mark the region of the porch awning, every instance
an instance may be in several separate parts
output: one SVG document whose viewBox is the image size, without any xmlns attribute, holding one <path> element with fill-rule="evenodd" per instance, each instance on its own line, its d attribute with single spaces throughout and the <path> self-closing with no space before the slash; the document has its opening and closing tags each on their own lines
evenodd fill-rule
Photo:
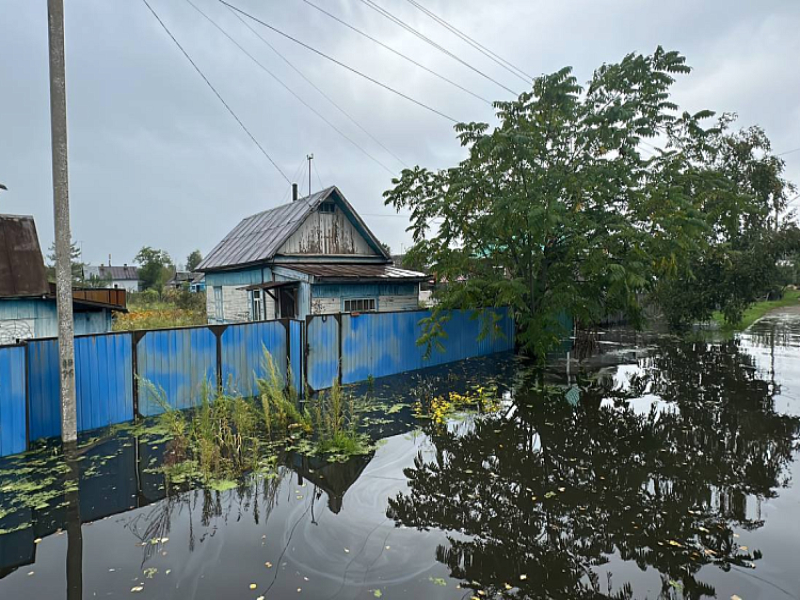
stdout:
<svg viewBox="0 0 800 600">
<path fill-rule="evenodd" d="M 238 288 L 237 289 L 249 291 L 258 290 L 266 290 L 283 287 L 291 286 L 295 286 L 299 285 L 300 281 L 269 281 Z"/>
</svg>

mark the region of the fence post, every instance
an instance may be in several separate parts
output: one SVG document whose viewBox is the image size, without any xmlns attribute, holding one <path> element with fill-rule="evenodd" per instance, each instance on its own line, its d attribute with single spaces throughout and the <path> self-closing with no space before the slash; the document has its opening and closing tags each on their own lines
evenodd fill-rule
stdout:
<svg viewBox="0 0 800 600">
<path fill-rule="evenodd" d="M 311 349 L 308 340 L 308 332 L 310 324 L 315 316 L 312 314 L 306 314 L 305 320 L 304 335 L 302 336 L 303 360 L 303 376 L 301 383 L 304 389 L 309 387 L 307 382 L 308 370 L 308 360 Z"/>
<path fill-rule="evenodd" d="M 139 390 L 138 367 L 138 354 L 137 350 L 139 341 L 143 338 L 147 331 L 136 330 L 131 333 L 132 355 L 132 381 L 133 413 L 132 418 L 135 419 L 139 417 Z"/>
<path fill-rule="evenodd" d="M 208 327 L 216 337 L 216 349 L 215 351 L 216 355 L 215 368 L 217 383 L 217 391 L 220 395 L 223 391 L 222 370 L 222 344 L 221 340 L 222 336 L 229 326 L 225 324 L 223 325 L 208 325 Z"/>
<path fill-rule="evenodd" d="M 343 331 L 342 324 L 342 318 L 343 316 L 341 312 L 335 314 L 338 325 L 338 358 L 337 362 L 338 372 L 338 383 L 340 387 L 342 384 L 342 369 L 343 346 L 342 331 Z"/>
<path fill-rule="evenodd" d="M 30 379 L 29 358 L 29 348 L 27 342 L 23 340 L 22 344 L 24 348 L 24 376 L 25 398 L 25 417 L 26 421 L 25 430 L 26 437 L 25 452 L 30 448 L 30 418 L 31 414 L 30 405 L 30 387 L 29 383 Z"/>
</svg>

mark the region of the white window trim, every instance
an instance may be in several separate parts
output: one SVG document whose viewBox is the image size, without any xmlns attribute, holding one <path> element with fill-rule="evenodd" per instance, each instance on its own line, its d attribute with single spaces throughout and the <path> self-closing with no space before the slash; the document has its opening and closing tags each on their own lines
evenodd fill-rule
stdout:
<svg viewBox="0 0 800 600">
<path fill-rule="evenodd" d="M 224 295 L 222 286 L 214 286 L 215 319 L 218 321 L 224 321 Z"/>
<path fill-rule="evenodd" d="M 349 313 L 372 312 L 377 312 L 377 305 L 378 307 L 377 299 L 373 297 L 364 297 L 362 298 L 347 298 L 342 300 L 342 313 Z"/>
</svg>

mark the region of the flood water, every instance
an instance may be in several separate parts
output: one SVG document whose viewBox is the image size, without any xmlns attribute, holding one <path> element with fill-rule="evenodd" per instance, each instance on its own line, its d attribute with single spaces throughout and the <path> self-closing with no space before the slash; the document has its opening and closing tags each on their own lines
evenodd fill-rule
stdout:
<svg viewBox="0 0 800 600">
<path fill-rule="evenodd" d="M 373 422 L 370 433 L 381 440 L 373 453 L 340 464 L 296 456 L 286 456 L 276 478 L 248 479 L 234 490 L 170 489 L 157 469 L 165 442 L 126 431 L 82 440 L 82 458 L 72 469 L 47 451 L 0 462 L 0 599 L 108 598 L 199 599 L 506 598 L 795 598 L 800 596 L 800 452 L 800 314 L 768 316 L 734 341 L 715 343 L 620 332 L 603 336 L 599 352 L 579 363 L 556 355 L 543 375 L 509 356 L 470 361 L 438 370 L 376 381 L 374 395 L 406 405 L 420 394 L 463 390 L 472 385 L 497 385 L 504 399 L 497 413 L 459 416 L 440 424 L 415 419 L 408 406 Z M 24 499 L 25 483 L 45 476 L 51 486 L 32 489 Z M 44 471 L 29 466 L 46 462 Z"/>
</svg>

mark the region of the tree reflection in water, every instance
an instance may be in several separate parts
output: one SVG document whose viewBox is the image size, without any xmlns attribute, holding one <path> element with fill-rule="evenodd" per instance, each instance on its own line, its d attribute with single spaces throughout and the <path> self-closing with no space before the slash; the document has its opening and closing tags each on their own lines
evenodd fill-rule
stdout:
<svg viewBox="0 0 800 600">
<path fill-rule="evenodd" d="M 429 462 L 418 456 L 414 467 L 405 471 L 410 491 L 390 499 L 387 513 L 397 524 L 421 529 L 438 528 L 448 531 L 448 545 L 439 546 L 435 554 L 465 586 L 506 597 L 585 598 L 599 597 L 630 598 L 634 595 L 632 584 L 618 585 L 598 569 L 614 557 L 660 573 L 662 597 L 680 589 L 688 599 L 715 596 L 715 589 L 698 575 L 703 565 L 755 567 L 761 552 L 738 544 L 733 528 L 755 529 L 763 525 L 758 508 L 762 499 L 776 496 L 778 488 L 787 484 L 786 469 L 800 431 L 800 419 L 775 413 L 772 384 L 759 376 L 752 358 L 732 343 L 720 345 L 669 341 L 661 343 L 651 357 L 640 360 L 640 370 L 622 390 L 608 378 L 582 382 L 580 401 L 574 405 L 565 400 L 563 391 L 541 391 L 528 380 L 516 386 L 513 411 L 480 419 L 467 429 L 432 428 L 430 433 L 437 457 Z M 629 399 L 655 396 L 651 408 L 637 411 Z"/>
</svg>

